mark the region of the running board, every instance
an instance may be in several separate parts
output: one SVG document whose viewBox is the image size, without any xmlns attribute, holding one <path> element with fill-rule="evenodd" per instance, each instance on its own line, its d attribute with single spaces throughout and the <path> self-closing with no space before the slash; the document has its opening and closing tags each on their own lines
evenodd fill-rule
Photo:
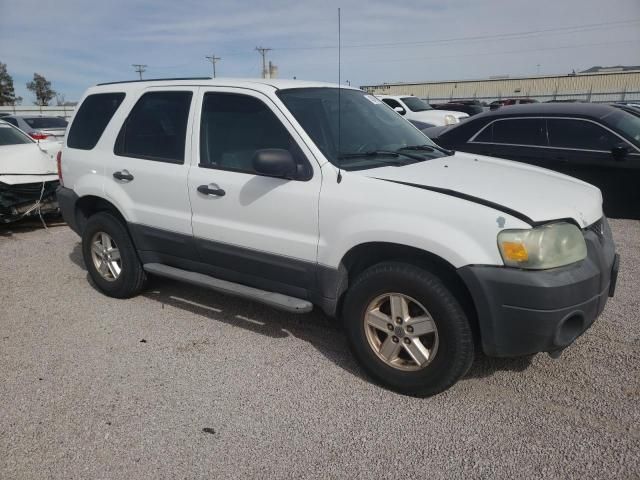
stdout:
<svg viewBox="0 0 640 480">
<path fill-rule="evenodd" d="M 180 269 L 158 263 L 149 263 L 142 265 L 145 271 L 152 274 L 192 284 L 231 295 L 252 300 L 283 310 L 294 313 L 306 313 L 311 311 L 313 307 L 312 303 L 306 300 L 301 299 L 277 293 L 267 291 L 219 279 L 203 274 Z"/>
</svg>

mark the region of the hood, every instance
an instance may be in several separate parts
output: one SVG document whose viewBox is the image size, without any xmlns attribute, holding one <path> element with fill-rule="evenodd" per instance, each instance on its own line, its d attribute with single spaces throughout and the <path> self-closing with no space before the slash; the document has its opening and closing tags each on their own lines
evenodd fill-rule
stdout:
<svg viewBox="0 0 640 480">
<path fill-rule="evenodd" d="M 9 177 L 49 175 L 57 175 L 57 168 L 55 160 L 39 149 L 37 144 L 33 143 L 27 144 L 0 146 L 0 182 L 8 183 Z"/>
<path fill-rule="evenodd" d="M 465 153 L 457 153 L 452 156 L 429 160 L 401 167 L 387 167 L 351 172 L 382 180 L 392 181 L 410 188 L 421 188 L 460 198 L 464 201 L 479 203 L 519 218 L 531 224 L 559 219 L 572 219 L 584 228 L 602 218 L 602 197 L 598 188 L 576 179 L 548 170 L 516 162 Z"/>
</svg>

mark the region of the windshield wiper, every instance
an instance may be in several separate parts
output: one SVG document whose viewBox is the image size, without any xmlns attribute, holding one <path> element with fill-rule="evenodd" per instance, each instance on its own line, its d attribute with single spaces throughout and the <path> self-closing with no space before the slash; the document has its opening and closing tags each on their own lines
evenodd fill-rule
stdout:
<svg viewBox="0 0 640 480">
<path fill-rule="evenodd" d="M 401 154 L 393 151 L 381 150 L 373 150 L 375 151 L 357 152 L 343 153 L 338 156 L 339 159 L 358 158 L 369 157 L 384 156 L 397 157 Z"/>
<path fill-rule="evenodd" d="M 434 145 L 423 144 L 425 145 L 415 145 L 403 147 L 397 150 L 398 151 L 408 150 L 431 151 L 439 151 L 449 156 L 455 153 L 453 150 L 449 150 L 434 144 Z"/>
<path fill-rule="evenodd" d="M 374 151 L 347 153 L 343 154 L 338 157 L 340 159 L 353 158 L 357 158 L 374 157 L 383 156 L 396 157 L 401 156 L 409 158 L 413 160 L 422 161 L 425 159 L 420 156 L 400 151 L 380 150 L 376 150 Z"/>
</svg>

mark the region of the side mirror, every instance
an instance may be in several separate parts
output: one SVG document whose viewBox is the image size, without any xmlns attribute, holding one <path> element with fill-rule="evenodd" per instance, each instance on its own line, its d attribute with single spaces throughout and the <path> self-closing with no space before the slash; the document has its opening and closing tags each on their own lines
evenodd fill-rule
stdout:
<svg viewBox="0 0 640 480">
<path fill-rule="evenodd" d="M 620 161 L 624 160 L 629 152 L 629 149 L 627 145 L 621 143 L 614 146 L 611 150 L 611 154 L 614 160 L 619 161 Z"/>
<path fill-rule="evenodd" d="M 394 107 L 393 110 L 401 115 L 405 115 L 406 111 L 405 109 L 399 106 L 398 107 Z"/>
<path fill-rule="evenodd" d="M 289 179 L 294 179 L 297 175 L 297 165 L 291 154 L 288 150 L 280 149 L 264 149 L 255 151 L 253 158 L 253 168 L 257 173 L 268 176 Z"/>
</svg>

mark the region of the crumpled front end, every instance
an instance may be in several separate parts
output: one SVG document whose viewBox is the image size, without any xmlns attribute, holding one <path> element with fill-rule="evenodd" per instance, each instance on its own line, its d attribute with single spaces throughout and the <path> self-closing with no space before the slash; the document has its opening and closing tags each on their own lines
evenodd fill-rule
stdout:
<svg viewBox="0 0 640 480">
<path fill-rule="evenodd" d="M 59 213 L 58 204 L 56 198 L 56 190 L 59 184 L 58 180 L 43 181 L 35 183 L 23 183 L 11 184 L 3 183 L 0 178 L 0 224 L 13 222 L 25 217 Z"/>
</svg>

